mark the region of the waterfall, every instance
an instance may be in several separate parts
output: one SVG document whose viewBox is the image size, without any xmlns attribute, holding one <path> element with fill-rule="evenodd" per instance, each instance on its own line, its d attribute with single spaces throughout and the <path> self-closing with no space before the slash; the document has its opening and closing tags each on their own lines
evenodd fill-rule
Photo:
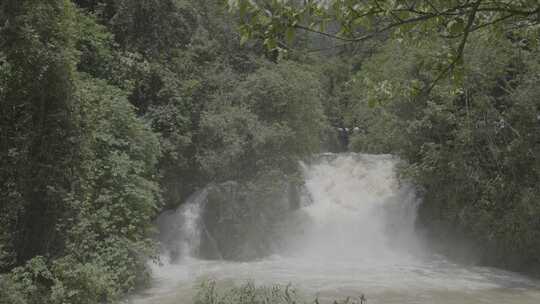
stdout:
<svg viewBox="0 0 540 304">
<path fill-rule="evenodd" d="M 347 258 L 390 258 L 403 257 L 418 247 L 418 242 L 414 232 L 414 224 L 416 216 L 416 199 L 412 188 L 399 182 L 395 170 L 397 159 L 389 155 L 370 155 L 349 153 L 347 154 L 323 154 L 316 157 L 308 163 L 301 164 L 305 181 L 304 197 L 302 201 L 310 203 L 301 204 L 301 208 L 284 220 L 279 231 L 286 245 L 279 246 L 280 254 L 315 256 L 329 256 Z M 165 230 L 165 240 L 169 253 L 174 257 L 197 256 L 201 237 L 209 237 L 200 218 L 207 201 L 208 187 L 194 194 L 173 215 L 160 220 L 169 224 L 161 225 Z"/>
<path fill-rule="evenodd" d="M 201 238 L 201 224 L 200 219 L 201 211 L 207 198 L 207 188 L 196 192 L 188 198 L 186 202 L 173 212 L 164 212 L 158 219 L 158 224 L 160 232 L 160 243 L 162 244 L 164 253 L 174 262 L 180 259 L 190 257 L 197 256 L 198 251 Z"/>
<path fill-rule="evenodd" d="M 272 218 L 270 231 L 258 228 L 267 226 L 256 221 L 253 227 L 252 213 L 242 213 L 244 207 L 253 203 L 251 199 L 243 200 L 237 191 L 239 184 L 232 182 L 210 186 L 192 195 L 186 203 L 176 210 L 163 213 L 158 220 L 164 252 L 173 258 L 153 267 L 154 283 L 146 298 L 141 296 L 135 303 L 174 303 L 191 304 L 191 299 L 201 279 L 211 278 L 224 284 L 240 284 L 250 281 L 265 285 L 291 283 L 310 296 L 317 296 L 321 303 L 332 303 L 334 299 L 365 294 L 371 303 L 429 304 L 478 303 L 492 303 L 533 304 L 540 303 L 540 283 L 515 274 L 490 268 L 452 263 L 440 255 L 428 252 L 416 236 L 415 225 L 418 200 L 412 187 L 396 177 L 398 159 L 389 155 L 348 154 L 320 154 L 301 164 L 305 187 L 297 192 L 303 196 L 293 209 L 285 209 L 282 201 L 271 202 L 271 209 L 279 207 L 285 210 L 285 217 Z M 263 249 L 264 257 L 239 261 L 234 260 L 235 249 L 248 243 L 242 236 L 243 231 L 255 232 L 249 236 L 276 243 Z M 249 215 L 247 221 L 234 221 L 235 212 Z M 227 256 L 221 250 L 224 243 L 233 247 Z M 202 252 L 215 250 L 216 254 L 203 256 Z M 263 239 L 262 232 L 271 236 Z M 243 223 L 252 224 L 248 228 Z M 258 213 L 263 209 L 255 208 Z"/>
<path fill-rule="evenodd" d="M 312 203 L 298 211 L 310 220 L 302 227 L 298 227 L 301 232 L 295 232 L 293 237 L 288 241 L 291 247 L 289 251 L 296 255 L 341 258 L 373 258 L 379 260 L 406 256 L 419 248 L 419 242 L 414 230 L 417 202 L 414 191 L 410 186 L 400 183 L 396 175 L 397 158 L 387 155 L 369 155 L 349 153 L 350 154 L 323 154 L 309 164 L 302 164 L 307 192 L 311 198 Z"/>
</svg>

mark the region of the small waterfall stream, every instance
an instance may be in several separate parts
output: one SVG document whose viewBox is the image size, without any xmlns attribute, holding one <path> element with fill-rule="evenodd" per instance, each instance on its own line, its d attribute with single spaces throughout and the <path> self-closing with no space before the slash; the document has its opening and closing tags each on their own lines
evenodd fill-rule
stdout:
<svg viewBox="0 0 540 304">
<path fill-rule="evenodd" d="M 154 286 L 131 301 L 135 303 L 189 303 L 198 280 L 210 278 L 225 282 L 243 283 L 249 280 L 259 284 L 291 283 L 310 296 L 318 295 L 321 300 L 366 294 L 370 303 L 525 303 L 540 304 L 540 286 L 537 282 L 517 274 L 490 268 L 457 265 L 425 249 L 415 230 L 416 208 L 418 202 L 413 188 L 398 181 L 395 170 L 397 159 L 387 155 L 352 154 L 323 154 L 303 167 L 308 204 L 293 212 L 278 225 L 279 246 L 265 258 L 247 262 L 198 259 L 198 247 L 206 229 L 200 218 L 207 199 L 207 190 L 198 191 L 174 213 L 165 214 L 160 224 L 163 234 L 162 240 L 168 253 L 161 266 L 154 265 Z"/>
</svg>

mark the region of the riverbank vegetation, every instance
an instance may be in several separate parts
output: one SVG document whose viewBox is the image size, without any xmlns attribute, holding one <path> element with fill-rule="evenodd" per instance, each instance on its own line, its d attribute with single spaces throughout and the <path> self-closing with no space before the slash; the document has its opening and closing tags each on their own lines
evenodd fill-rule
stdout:
<svg viewBox="0 0 540 304">
<path fill-rule="evenodd" d="M 0 303 L 93 303 L 114 302 L 148 282 L 147 260 L 157 256 L 153 221 L 161 210 L 179 206 L 191 193 L 210 182 L 221 183 L 232 180 L 253 191 L 282 192 L 280 182 L 298 183 L 298 161 L 318 151 L 338 151 L 335 128 L 353 129 L 349 149 L 369 153 L 396 153 L 407 163 L 401 173 L 416 184 L 423 198 L 418 225 L 443 246 L 452 237 L 480 251 L 479 262 L 536 273 L 540 272 L 540 92 L 539 8 L 537 1 L 420 1 L 417 6 L 407 5 L 408 1 L 366 1 L 364 6 L 353 5 L 351 1 L 334 1 L 336 6 L 322 7 L 309 0 L 306 10 L 282 1 L 263 1 L 264 7 L 252 1 L 168 0 L 4 0 L 0 5 Z"/>
<path fill-rule="evenodd" d="M 313 303 L 317 304 L 320 303 L 318 298 L 309 301 L 302 297 L 299 292 L 290 285 L 257 286 L 251 282 L 240 286 L 230 288 L 226 288 L 218 286 L 215 281 L 206 281 L 199 285 L 198 292 L 194 299 L 194 304 L 251 304 L 255 303 L 278 304 Z M 368 302 L 364 295 L 353 298 L 349 297 L 339 301 L 335 300 L 331 303 L 338 304 L 363 304 Z M 323 302 L 330 302 L 328 301 L 320 301 Z"/>
</svg>

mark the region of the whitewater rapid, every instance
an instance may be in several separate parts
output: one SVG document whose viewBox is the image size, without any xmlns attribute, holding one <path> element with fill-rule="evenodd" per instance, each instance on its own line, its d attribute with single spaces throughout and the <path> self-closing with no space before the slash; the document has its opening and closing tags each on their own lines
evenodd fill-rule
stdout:
<svg viewBox="0 0 540 304">
<path fill-rule="evenodd" d="M 307 202 L 282 223 L 279 251 L 263 259 L 249 262 L 236 262 L 198 259 L 196 254 L 200 236 L 200 222 L 201 202 L 205 195 L 204 190 L 196 194 L 177 211 L 177 234 L 173 234 L 180 257 L 173 264 L 168 256 L 163 256 L 162 265 L 152 265 L 154 279 L 152 287 L 129 301 L 133 303 L 189 304 L 201 280 L 213 279 L 224 285 L 240 284 L 250 281 L 259 284 L 291 284 L 303 292 L 308 298 L 317 296 L 321 302 L 365 294 L 369 303 L 505 303 L 540 304 L 540 286 L 538 282 L 517 274 L 491 268 L 458 265 L 430 252 L 424 245 L 415 228 L 417 200 L 414 189 L 409 185 L 400 182 L 396 175 L 397 158 L 387 155 L 325 154 L 303 165 Z"/>
</svg>

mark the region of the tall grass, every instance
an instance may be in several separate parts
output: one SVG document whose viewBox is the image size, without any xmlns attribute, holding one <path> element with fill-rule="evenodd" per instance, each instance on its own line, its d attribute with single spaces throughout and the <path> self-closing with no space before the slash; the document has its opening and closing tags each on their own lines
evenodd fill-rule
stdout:
<svg viewBox="0 0 540 304">
<path fill-rule="evenodd" d="M 211 280 L 202 282 L 195 297 L 194 304 L 322 304 L 317 297 L 310 301 L 300 296 L 296 289 L 292 288 L 290 284 L 286 285 L 257 286 L 253 283 L 247 283 L 240 286 L 229 288 L 219 288 L 214 280 Z M 366 304 L 367 302 L 363 294 L 357 298 L 348 297 L 344 300 L 339 301 L 335 300 L 331 304 Z"/>
</svg>

